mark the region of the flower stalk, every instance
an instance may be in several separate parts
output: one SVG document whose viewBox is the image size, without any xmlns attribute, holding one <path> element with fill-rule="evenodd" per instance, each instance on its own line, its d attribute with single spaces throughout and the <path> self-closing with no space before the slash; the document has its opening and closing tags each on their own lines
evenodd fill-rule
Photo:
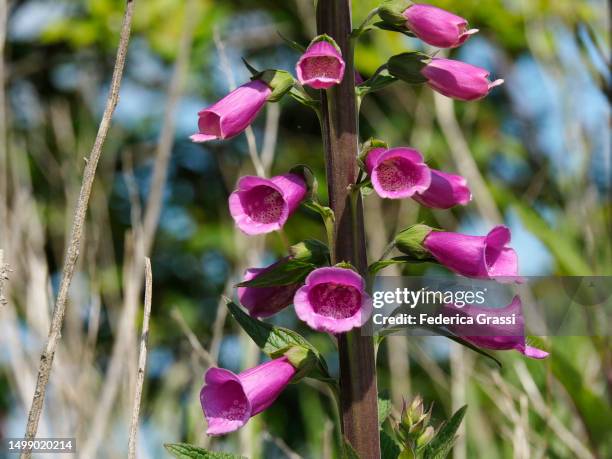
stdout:
<svg viewBox="0 0 612 459">
<path fill-rule="evenodd" d="M 326 167 L 330 206 L 335 214 L 335 223 L 333 245 L 336 261 L 348 261 L 364 275 L 367 269 L 361 199 L 359 195 L 353 211 L 350 201 L 350 187 L 356 183 L 357 173 L 358 133 L 354 76 L 353 51 L 351 41 L 351 12 L 349 0 L 319 0 L 317 8 L 317 33 L 330 35 L 341 49 L 346 66 L 343 79 L 339 84 L 322 93 L 322 120 Z M 361 457 L 381 457 L 378 436 L 371 433 L 378 431 L 376 378 L 373 341 L 371 337 L 363 336 L 360 328 L 338 335 L 340 370 L 340 403 L 343 435 Z"/>
</svg>

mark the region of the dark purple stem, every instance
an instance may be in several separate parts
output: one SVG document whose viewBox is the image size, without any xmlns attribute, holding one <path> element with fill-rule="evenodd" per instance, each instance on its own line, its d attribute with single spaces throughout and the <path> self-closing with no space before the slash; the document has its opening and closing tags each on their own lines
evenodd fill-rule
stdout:
<svg viewBox="0 0 612 459">
<path fill-rule="evenodd" d="M 341 50 L 346 63 L 344 77 L 341 83 L 322 94 L 323 135 L 330 206 L 335 211 L 336 223 L 334 243 L 336 258 L 335 262 L 348 261 L 358 268 L 364 278 L 367 271 L 367 264 L 362 204 L 361 199 L 357 199 L 355 207 L 357 213 L 353 218 L 348 187 L 355 183 L 357 173 L 358 131 L 354 77 L 353 50 L 350 37 L 351 29 L 351 15 L 350 0 L 319 0 L 317 10 L 317 26 L 319 34 L 326 33 L 335 39 Z M 362 459 L 380 458 L 378 426 L 376 373 L 373 340 L 371 336 L 362 336 L 362 330 L 355 330 L 338 337 L 340 368 L 340 398 L 343 434 Z"/>
</svg>

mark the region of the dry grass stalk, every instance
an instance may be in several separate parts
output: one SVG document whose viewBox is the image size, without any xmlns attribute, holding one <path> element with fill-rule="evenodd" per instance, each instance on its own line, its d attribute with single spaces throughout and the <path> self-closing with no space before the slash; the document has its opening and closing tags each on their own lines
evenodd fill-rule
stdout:
<svg viewBox="0 0 612 459">
<path fill-rule="evenodd" d="M 149 323 L 151 310 L 152 294 L 152 272 L 150 258 L 145 258 L 145 290 L 143 323 L 141 336 L 139 357 L 136 381 L 136 390 L 134 398 L 129 436 L 128 445 L 128 457 L 132 459 L 136 457 L 136 439 L 138 427 L 139 414 L 142 396 L 147 357 L 147 350 L 149 331 Z"/>
<path fill-rule="evenodd" d="M 69 287 L 73 277 L 80 250 L 84 224 L 91 192 L 99 159 L 111 124 L 112 117 L 118 102 L 120 88 L 130 35 L 134 4 L 134 0 L 127 0 L 120 37 L 119 45 L 109 93 L 104 112 L 92 150 L 86 164 L 77 205 L 73 220 L 70 241 L 66 254 L 61 282 L 53 313 L 52 321 L 47 342 L 40 359 L 36 387 L 28 417 L 25 435 L 26 439 L 33 439 L 36 434 L 42 410 L 46 391 L 56 349 L 61 333 L 65 313 Z M 22 458 L 29 458 L 32 454 L 27 452 L 22 454 Z"/>
</svg>

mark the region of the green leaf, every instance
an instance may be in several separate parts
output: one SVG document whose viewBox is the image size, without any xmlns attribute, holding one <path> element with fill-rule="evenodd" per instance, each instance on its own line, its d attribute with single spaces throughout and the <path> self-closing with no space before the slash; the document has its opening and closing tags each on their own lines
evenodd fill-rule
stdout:
<svg viewBox="0 0 612 459">
<path fill-rule="evenodd" d="M 295 331 L 281 327 L 274 326 L 251 317 L 247 314 L 237 305 L 233 302 L 228 300 L 227 306 L 233 317 L 263 352 L 272 358 L 277 358 L 287 353 L 291 354 L 295 347 L 304 349 L 308 351 L 304 364 L 306 371 L 297 373 L 294 382 L 306 376 L 328 382 L 334 381 L 329 375 L 327 365 L 323 357 L 315 347 L 308 341 Z"/>
<path fill-rule="evenodd" d="M 393 76 L 388 74 L 378 73 L 362 83 L 356 87 L 356 92 L 359 97 L 362 97 L 370 93 L 378 91 L 384 88 L 397 81 L 398 79 Z"/>
<path fill-rule="evenodd" d="M 440 328 L 434 327 L 428 328 L 433 331 L 439 335 L 444 336 L 456 342 L 489 359 L 499 366 L 501 368 L 503 367 L 501 362 L 496 358 L 487 352 L 464 339 L 450 332 Z"/>
<path fill-rule="evenodd" d="M 295 100 L 303 105 L 313 109 L 317 112 L 320 110 L 320 101 L 314 99 L 308 94 L 304 90 L 294 87 L 289 91 L 289 95 Z"/>
<path fill-rule="evenodd" d="M 259 288 L 293 285 L 300 283 L 305 279 L 310 272 L 318 267 L 329 265 L 329 250 L 323 242 L 313 239 L 307 239 L 289 247 L 290 257 L 287 257 L 270 266 L 267 271 L 259 273 L 255 278 L 237 284 L 238 287 L 261 287 Z"/>
<path fill-rule="evenodd" d="M 384 391 L 379 394 L 378 399 L 378 417 L 379 425 L 383 424 L 390 414 L 392 406 L 388 392 Z"/>
<path fill-rule="evenodd" d="M 306 51 L 306 47 L 305 47 L 297 42 L 290 39 L 286 37 L 279 31 L 277 31 L 277 33 L 282 40 L 289 46 L 293 49 L 301 53 L 303 53 Z"/>
<path fill-rule="evenodd" d="M 461 423 L 468 405 L 465 405 L 455 412 L 449 421 L 440 428 L 437 434 L 423 449 L 423 459 L 442 459 L 447 457 L 456 439 L 456 433 Z"/>
<path fill-rule="evenodd" d="M 398 26 L 382 21 L 380 21 L 373 24 L 372 25 L 372 26 L 382 30 L 397 32 L 401 33 L 409 37 L 414 37 L 415 35 L 403 26 Z"/>
<path fill-rule="evenodd" d="M 401 451 L 398 445 L 392 437 L 387 433 L 383 429 L 380 432 L 380 439 L 381 459 L 397 459 Z"/>
<path fill-rule="evenodd" d="M 243 457 L 229 453 L 209 451 L 191 444 L 183 443 L 167 443 L 163 446 L 171 455 L 178 459 L 239 459 Z"/>
<path fill-rule="evenodd" d="M 389 266 L 396 264 L 421 263 L 425 260 L 420 260 L 407 255 L 403 256 L 394 257 L 390 259 L 380 260 L 373 263 L 369 265 L 368 269 L 371 274 L 375 274 L 381 270 Z"/>
<path fill-rule="evenodd" d="M 302 282 L 306 278 L 309 273 L 317 267 L 315 264 L 293 259 L 289 259 L 285 261 L 280 262 L 269 270 L 248 281 L 237 284 L 238 287 L 264 287 L 283 286 L 290 285 Z"/>
<path fill-rule="evenodd" d="M 501 368 L 503 367 L 501 362 L 497 358 L 466 340 L 444 329 L 433 326 L 424 326 L 416 327 L 415 325 L 414 329 L 418 328 L 430 330 L 431 331 L 438 335 L 446 337 L 456 342 L 489 359 Z M 409 326 L 394 326 L 385 328 L 378 332 L 377 340 L 376 341 L 378 346 L 388 336 L 407 328 Z"/>
</svg>

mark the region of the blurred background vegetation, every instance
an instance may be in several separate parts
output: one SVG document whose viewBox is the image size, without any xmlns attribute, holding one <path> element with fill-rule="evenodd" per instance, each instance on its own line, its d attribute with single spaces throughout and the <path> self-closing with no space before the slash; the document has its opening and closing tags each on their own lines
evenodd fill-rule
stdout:
<svg viewBox="0 0 612 459">
<path fill-rule="evenodd" d="M 260 458 L 333 457 L 333 408 L 327 393 L 313 382 L 291 386 L 268 411 L 252 420 L 240 433 L 208 440 L 198 397 L 205 369 L 214 363 L 238 371 L 259 361 L 259 352 L 226 316 L 219 296 L 229 295 L 245 267 L 268 264 L 284 253 L 287 242 L 277 234 L 247 238 L 234 230 L 226 200 L 240 174 L 254 173 L 253 159 L 267 174 L 283 173 L 298 162 L 310 165 L 325 185 L 319 126 L 313 113 L 288 99 L 268 106 L 248 133 L 228 142 L 194 145 L 187 138 L 197 127 L 197 112 L 249 78 L 240 58 L 245 57 L 258 68 L 273 67 L 293 70 L 298 54 L 284 43 L 277 32 L 304 44 L 314 35 L 313 0 L 183 0 L 136 0 L 133 30 L 119 104 L 97 174 L 78 269 L 71 290 L 63 336 L 54 367 L 39 436 L 76 436 L 80 457 L 125 457 L 141 319 L 141 268 L 132 255 L 143 234 L 155 241 L 151 249 L 154 283 L 148 366 L 138 443 L 140 457 L 166 457 L 162 443 L 184 441 Z M 430 2 L 466 17 L 480 32 L 450 56 L 487 68 L 507 83 L 478 103 L 454 103 L 425 88 L 397 83 L 364 101 L 361 112 L 361 140 L 375 135 L 394 145 L 409 145 L 421 150 L 432 166 L 466 175 L 475 199 L 467 208 L 431 212 L 411 202 L 380 201 L 374 194 L 365 199 L 370 258 L 378 257 L 396 230 L 419 220 L 451 230 L 483 235 L 492 224 L 502 222 L 510 226 L 523 275 L 612 275 L 609 110 L 609 10 L 605 0 L 443 0 Z M 45 340 L 84 164 L 95 135 L 110 82 L 124 5 L 122 0 L 13 0 L 9 5 L 3 72 L 6 109 L 0 129 L 0 245 L 12 271 L 5 287 L 6 305 L 0 305 L 0 438 L 22 436 L 34 386 L 39 355 Z M 503 369 L 440 338 L 391 337 L 378 355 L 379 389 L 389 391 L 396 405 L 418 393 L 434 406 L 434 418 L 441 420 L 466 402 L 469 406 L 454 458 L 610 457 L 612 362 L 608 338 L 569 337 L 541 338 L 551 357 L 545 361 L 530 361 L 513 352 L 498 353 Z M 393 53 L 422 47 L 420 41 L 378 30 L 363 37 L 356 51 L 357 70 L 366 78 Z M 300 211 L 286 226 L 287 241 L 324 236 L 316 216 Z M 272 321 L 299 329 L 325 352 L 333 371 L 337 371 L 333 342 L 325 335 L 309 333 L 288 309 Z M 359 23 L 377 2 L 353 1 L 354 22 Z"/>
</svg>

